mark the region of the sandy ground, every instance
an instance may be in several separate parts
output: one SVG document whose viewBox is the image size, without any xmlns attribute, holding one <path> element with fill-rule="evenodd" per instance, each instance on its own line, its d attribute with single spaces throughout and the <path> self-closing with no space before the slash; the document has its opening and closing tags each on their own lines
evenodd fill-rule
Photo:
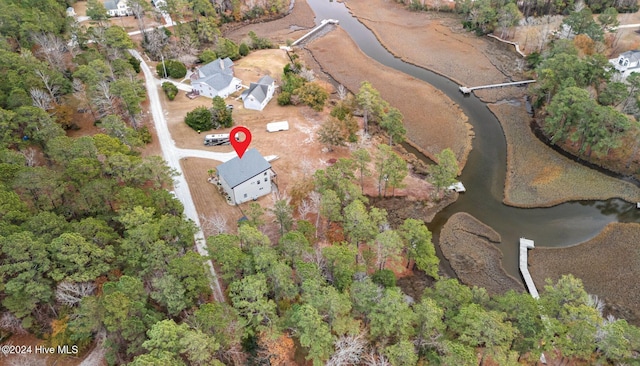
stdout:
<svg viewBox="0 0 640 366">
<path fill-rule="evenodd" d="M 263 156 L 276 155 L 280 158 L 271 163 L 277 175 L 278 196 L 269 194 L 256 200 L 265 210 L 273 206 L 275 197 L 291 197 L 291 188 L 311 175 L 315 170 L 326 168 L 330 160 L 348 156 L 352 148 L 364 147 L 373 150 L 377 143 L 368 140 L 349 147 L 340 147 L 331 152 L 326 152 L 317 140 L 316 131 L 326 119 L 329 111 L 328 107 L 323 111 L 317 112 L 307 107 L 280 107 L 274 98 L 262 112 L 244 109 L 241 102 L 233 97 L 227 98 L 227 103 L 234 105 L 233 117 L 235 125 L 242 125 L 248 128 L 252 133 L 251 147 L 257 148 Z M 207 181 L 208 171 L 219 165 L 220 161 L 194 158 L 181 159 L 183 169 L 199 214 L 209 218 L 218 213 L 227 218 L 227 226 L 230 231 L 235 230 L 235 222 L 243 216 L 242 210 L 247 208 L 248 202 L 237 207 L 229 206 L 214 186 Z M 211 106 L 211 99 L 200 97 L 193 100 L 186 98 L 184 92 L 180 92 L 174 101 L 169 101 L 163 94 L 161 97 L 171 135 L 178 148 L 192 148 L 220 152 L 232 152 L 232 146 L 207 147 L 203 145 L 204 135 L 208 133 L 227 133 L 230 129 L 203 131 L 200 135 L 184 123 L 185 114 L 198 106 Z M 236 74 L 245 85 L 267 74 L 280 81 L 281 70 L 288 60 L 283 50 L 263 50 L 254 52 L 248 56 L 237 61 L 234 67 Z M 422 179 L 411 176 L 405 180 L 406 188 L 396 190 L 396 196 L 408 196 L 414 200 L 426 197 L 432 187 Z M 266 124 L 275 121 L 289 121 L 290 130 L 274 133 L 266 132 Z M 365 187 L 367 193 L 378 194 L 373 178 L 368 178 Z M 267 231 L 274 232 L 275 225 L 267 226 Z"/>
<path fill-rule="evenodd" d="M 596 237 L 582 244 L 567 248 L 558 249 L 552 248 L 537 248 L 529 251 L 529 266 L 530 272 L 539 290 L 543 287 L 546 278 L 550 278 L 555 282 L 561 275 L 570 273 L 582 280 L 587 293 L 598 295 L 608 305 L 604 313 L 610 313 L 617 317 L 626 319 L 636 325 L 640 325 L 640 284 L 637 271 L 640 266 L 640 256 L 638 252 L 638 243 L 640 243 L 640 224 L 635 223 L 627 224 L 615 223 L 609 225 Z"/>
<path fill-rule="evenodd" d="M 453 151 L 460 162 L 460 166 L 464 166 L 471 144 L 472 133 L 466 117 L 455 104 L 446 95 L 427 83 L 379 64 L 362 53 L 344 30 L 338 28 L 323 37 L 306 45 L 315 59 L 329 75 L 352 91 L 357 91 L 363 81 L 369 81 L 380 93 L 382 98 L 400 110 L 403 115 L 408 139 L 431 157 L 449 146 Z"/>
<path fill-rule="evenodd" d="M 440 234 L 440 248 L 461 282 L 471 286 L 477 286 L 485 288 L 491 294 L 501 294 L 511 289 L 524 291 L 524 287 L 519 279 L 514 278 L 508 275 L 501 266 L 502 252 L 495 246 L 500 244 L 501 240 L 500 235 L 488 226 L 466 213 L 455 213 L 443 227 Z"/>
</svg>

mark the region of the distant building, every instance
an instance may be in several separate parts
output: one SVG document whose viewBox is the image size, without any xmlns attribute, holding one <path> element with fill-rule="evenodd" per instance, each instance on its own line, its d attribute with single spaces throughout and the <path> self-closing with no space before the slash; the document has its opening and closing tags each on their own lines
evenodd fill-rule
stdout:
<svg viewBox="0 0 640 366">
<path fill-rule="evenodd" d="M 630 74 L 636 72 L 640 72 L 640 50 L 634 50 L 630 51 L 627 51 L 619 55 L 618 58 L 608 60 L 612 65 L 613 63 L 614 68 L 622 74 L 622 77 L 626 79 Z"/>
<path fill-rule="evenodd" d="M 71 16 L 72 17 L 76 15 L 75 11 L 73 7 L 68 7 L 66 10 L 66 14 L 67 16 Z"/>
<path fill-rule="evenodd" d="M 104 5 L 106 9 L 109 16 L 113 17 L 126 16 L 133 15 L 133 13 L 129 7 L 126 0 L 105 0 Z"/>
<path fill-rule="evenodd" d="M 275 176 L 270 164 L 254 147 L 246 151 L 242 159 L 236 157 L 220 165 L 216 168 L 218 181 L 220 185 L 229 198 L 229 201 L 233 204 L 238 204 L 253 200 L 270 193 L 272 188 L 272 180 Z"/>
<path fill-rule="evenodd" d="M 242 93 L 241 97 L 244 103 L 244 107 L 247 109 L 262 111 L 271 99 L 273 96 L 275 88 L 275 81 L 270 76 L 266 75 L 259 79 L 257 83 L 251 83 L 249 89 L 248 89 Z"/>
<path fill-rule="evenodd" d="M 219 58 L 197 69 L 197 72 L 191 76 L 192 91 L 204 96 L 212 98 L 218 96 L 225 98 L 234 92 L 241 88 L 241 79 L 234 77 L 233 62 L 230 58 L 221 59 Z"/>
</svg>

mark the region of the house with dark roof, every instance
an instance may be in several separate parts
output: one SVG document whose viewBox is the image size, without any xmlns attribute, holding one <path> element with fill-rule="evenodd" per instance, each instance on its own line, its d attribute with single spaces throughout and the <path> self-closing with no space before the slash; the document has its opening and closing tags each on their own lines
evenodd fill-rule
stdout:
<svg viewBox="0 0 640 366">
<path fill-rule="evenodd" d="M 262 111 L 271 99 L 273 96 L 275 88 L 275 80 L 267 75 L 259 79 L 257 83 L 251 83 L 249 89 L 248 89 L 242 93 L 241 97 L 244 103 L 244 107 L 247 109 Z"/>
<path fill-rule="evenodd" d="M 108 15 L 112 17 L 124 16 L 128 16 L 133 14 L 127 3 L 127 0 L 104 0 L 104 6 L 107 11 Z"/>
<path fill-rule="evenodd" d="M 238 204 L 253 200 L 270 193 L 272 188 L 272 180 L 275 176 L 270 163 L 259 153 L 257 149 L 253 148 L 246 151 L 241 159 L 236 157 L 220 165 L 216 169 L 218 182 L 228 197 L 229 202 L 233 204 Z"/>
<path fill-rule="evenodd" d="M 623 78 L 627 77 L 632 73 L 636 72 L 640 72 L 640 50 L 630 50 L 632 51 L 627 51 L 619 55 L 617 58 L 608 60 L 612 65 L 613 63 L 614 68 L 621 73 Z"/>
<path fill-rule="evenodd" d="M 191 77 L 192 91 L 198 94 L 212 98 L 218 96 L 225 98 L 237 90 L 241 88 L 241 80 L 234 76 L 233 67 L 233 62 L 230 58 L 221 59 L 219 58 L 199 68 Z"/>
</svg>

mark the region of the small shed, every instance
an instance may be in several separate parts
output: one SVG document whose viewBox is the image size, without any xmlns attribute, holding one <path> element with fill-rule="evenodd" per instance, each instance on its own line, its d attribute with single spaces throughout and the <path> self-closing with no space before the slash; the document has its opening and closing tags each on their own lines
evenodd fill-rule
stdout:
<svg viewBox="0 0 640 366">
<path fill-rule="evenodd" d="M 253 148 L 246 151 L 242 158 L 236 157 L 222 164 L 217 167 L 217 174 L 221 187 L 228 196 L 229 200 L 232 204 L 238 204 L 253 200 L 270 193 L 272 186 L 272 180 L 275 176 L 270 163 L 259 153 L 257 149 Z"/>
</svg>

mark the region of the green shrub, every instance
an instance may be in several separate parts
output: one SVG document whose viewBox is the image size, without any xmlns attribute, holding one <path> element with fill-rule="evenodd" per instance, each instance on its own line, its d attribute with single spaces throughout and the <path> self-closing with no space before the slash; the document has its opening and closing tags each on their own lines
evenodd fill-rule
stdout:
<svg viewBox="0 0 640 366">
<path fill-rule="evenodd" d="M 142 126 L 138 131 L 138 136 L 141 142 L 145 143 L 143 144 L 148 144 L 152 142 L 152 135 L 147 126 Z"/>
<path fill-rule="evenodd" d="M 131 65 L 136 73 L 139 73 L 141 70 L 140 63 L 142 62 L 136 58 L 132 56 L 130 57 L 129 57 L 128 61 Z"/>
<path fill-rule="evenodd" d="M 381 269 L 383 270 L 378 270 L 373 274 L 371 278 L 373 282 L 383 286 L 386 288 L 395 287 L 396 285 L 396 279 L 395 275 L 392 270 L 386 269 Z"/>
<path fill-rule="evenodd" d="M 239 54 L 244 57 L 248 55 L 250 51 L 249 46 L 245 43 L 241 43 L 239 47 Z"/>
<path fill-rule="evenodd" d="M 200 54 L 199 59 L 202 63 L 206 64 L 211 62 L 217 59 L 217 55 L 214 50 L 208 49 L 206 50 L 205 50 Z"/>
<path fill-rule="evenodd" d="M 212 112 L 207 108 L 202 106 L 196 108 L 192 111 L 187 113 L 185 119 L 185 123 L 193 129 L 197 131 L 205 131 L 213 129 L 212 120 Z"/>
<path fill-rule="evenodd" d="M 291 94 L 288 92 L 284 91 L 280 93 L 277 99 L 277 101 L 280 106 L 284 106 L 292 104 L 291 103 Z"/>
<path fill-rule="evenodd" d="M 240 56 L 239 51 L 239 46 L 230 39 L 223 38 L 219 38 L 218 43 L 216 49 L 216 53 L 219 58 L 224 58 L 228 57 L 233 60 L 237 60 Z"/>
<path fill-rule="evenodd" d="M 180 79 L 186 76 L 187 70 L 185 65 L 181 62 L 174 60 L 165 60 L 164 63 L 164 68 L 162 62 L 157 65 L 156 68 L 157 74 L 161 77 L 165 77 L 164 70 L 166 66 L 166 73 L 169 75 L 165 75 L 173 78 Z"/>
<path fill-rule="evenodd" d="M 318 84 L 313 82 L 309 82 L 304 84 L 293 92 L 297 95 L 302 102 L 317 111 L 321 111 L 323 109 L 325 102 L 328 98 L 328 92 Z"/>
<path fill-rule="evenodd" d="M 169 82 L 163 82 L 162 87 L 163 90 L 167 96 L 170 101 L 174 100 L 178 92 L 178 89 L 173 83 Z"/>
</svg>

